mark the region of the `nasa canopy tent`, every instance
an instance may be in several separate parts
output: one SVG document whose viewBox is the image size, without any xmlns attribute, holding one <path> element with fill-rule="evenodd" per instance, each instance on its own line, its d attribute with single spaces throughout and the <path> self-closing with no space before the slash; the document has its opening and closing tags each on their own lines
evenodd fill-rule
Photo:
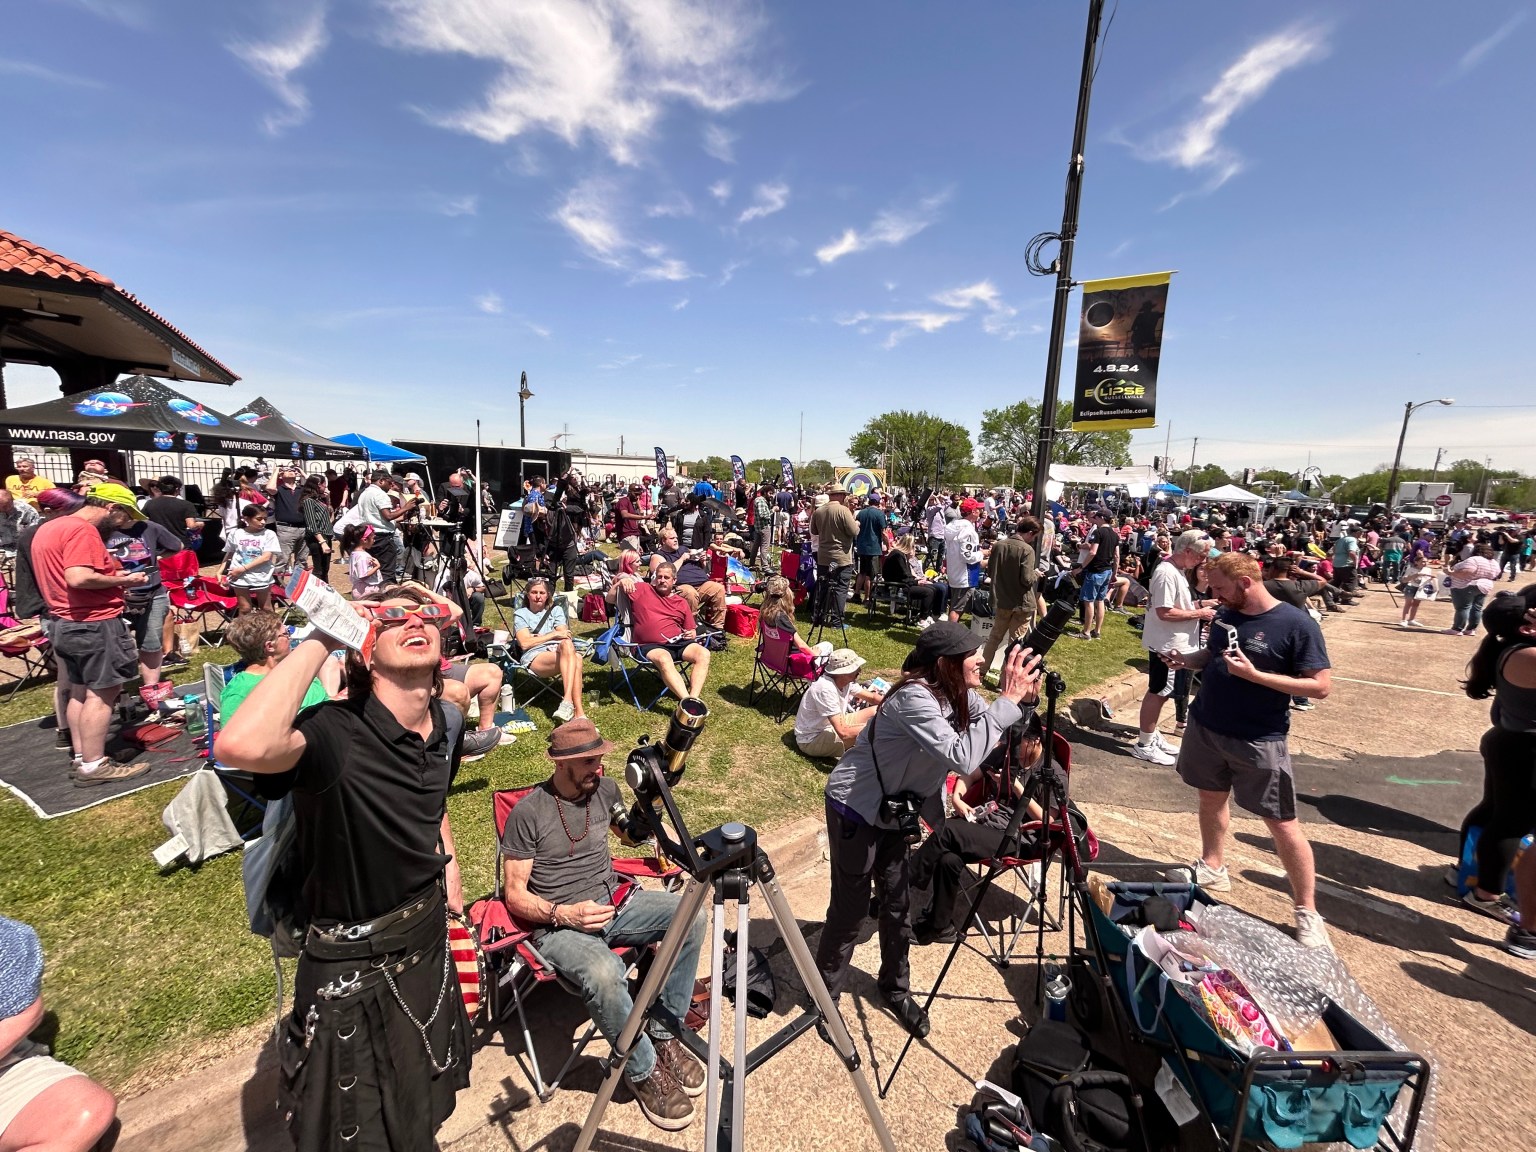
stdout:
<svg viewBox="0 0 1536 1152">
<path fill-rule="evenodd" d="M 278 456 L 324 460 L 356 460 L 364 458 L 365 452 L 357 446 L 341 444 L 319 435 L 288 419 L 263 397 L 259 397 L 237 410 L 232 419 L 254 430 L 257 435 L 275 440 L 279 445 Z"/>
<path fill-rule="evenodd" d="M 184 396 L 161 381 L 140 375 L 121 380 L 109 387 L 81 392 L 39 404 L 0 411 L 0 443 L 118 451 L 160 451 L 278 455 L 278 446 L 231 417 Z"/>
<path fill-rule="evenodd" d="M 367 459 L 376 463 L 391 463 L 408 461 L 426 463 L 426 457 L 388 443 L 357 433 L 345 433 L 334 438 L 337 443 L 359 449 Z"/>
</svg>

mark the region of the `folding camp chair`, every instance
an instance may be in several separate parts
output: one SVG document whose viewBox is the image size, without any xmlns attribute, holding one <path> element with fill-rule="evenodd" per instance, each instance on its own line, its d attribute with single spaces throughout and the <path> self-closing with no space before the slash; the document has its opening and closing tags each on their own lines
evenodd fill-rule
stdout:
<svg viewBox="0 0 1536 1152">
<path fill-rule="evenodd" d="M 14 615 L 11 605 L 11 590 L 0 576 L 0 657 L 21 661 L 21 671 L 0 670 L 0 675 L 13 681 L 6 695 L 10 697 L 31 680 L 48 677 L 56 671 L 48 640 L 39 624 L 23 622 Z"/>
<path fill-rule="evenodd" d="M 223 718 L 220 711 L 220 703 L 224 689 L 232 678 L 244 668 L 243 662 L 220 664 L 211 661 L 202 665 L 204 692 L 202 700 L 188 698 L 186 707 L 201 707 L 205 710 L 207 742 L 203 755 L 237 806 L 231 816 L 243 840 L 249 841 L 260 836 L 267 803 L 257 792 L 254 775 L 219 764 L 213 756 L 214 743 Z"/>
<path fill-rule="evenodd" d="M 211 613 L 217 617 L 220 630 L 235 617 L 238 605 L 235 595 L 222 582 L 201 576 L 196 553 L 188 548 L 164 557 L 158 562 L 163 585 L 167 590 L 170 604 L 177 624 L 197 623 L 200 629 L 199 642 L 211 647 L 219 645 L 207 635 L 207 617 Z"/>
<path fill-rule="evenodd" d="M 907 584 L 887 583 L 878 573 L 873 579 L 867 602 L 867 616 L 873 616 L 877 608 L 887 612 L 894 618 L 899 617 L 905 623 L 910 625 L 914 622 L 913 603 L 907 592 Z"/>
<path fill-rule="evenodd" d="M 781 722 L 791 709 L 796 708 L 806 688 L 821 675 L 823 660 L 808 658 L 794 649 L 794 633 L 760 623 L 760 634 L 749 691 L 748 705 L 752 705 L 758 692 L 778 694 L 779 703 L 774 722 Z"/>
<path fill-rule="evenodd" d="M 503 670 L 504 684 L 512 687 L 511 711 L 516 711 L 518 704 L 518 691 L 517 684 L 519 677 L 532 682 L 534 687 L 531 694 L 522 699 L 524 705 L 531 703 L 547 693 L 553 697 L 557 704 L 564 699 L 564 686 L 558 674 L 552 678 L 540 676 L 528 666 L 527 656 L 516 657 L 512 656 L 512 642 L 505 645 L 488 645 L 486 651 L 488 658 Z M 514 609 L 521 606 L 522 597 L 518 596 L 514 602 Z"/>
<path fill-rule="evenodd" d="M 971 864 L 973 879 L 963 888 L 966 895 L 973 890 L 994 865 L 1001 866 L 999 878 L 1013 881 L 1009 914 L 990 928 L 981 908 L 974 909 L 971 924 L 983 942 L 983 954 L 997 967 L 1006 969 L 1027 926 L 1029 909 L 1039 901 L 1040 861 L 1062 849 L 1054 838 L 1038 853 L 1027 856 L 1003 856 Z M 1062 734 L 1054 733 L 1052 762 L 1070 776 L 1071 746 Z M 1027 821 L 1020 826 L 1020 837 L 1042 834 L 1042 821 Z M 1046 910 L 1046 926 L 1054 931 L 1061 928 L 1062 910 L 1059 906 L 1054 917 Z M 1089 835 L 1090 852 L 1083 854 L 1085 863 L 1097 856 L 1097 841 Z M 1003 786 L 1005 793 L 1010 785 L 1005 779 Z M 1063 889 L 1061 905 L 1068 897 Z"/>
<path fill-rule="evenodd" d="M 651 711 L 670 691 L 662 681 L 660 690 L 648 704 L 643 703 L 631 672 L 648 671 L 661 680 L 653 662 L 644 656 L 633 639 L 633 622 L 629 599 L 621 587 L 615 593 L 614 626 L 617 630 L 610 643 L 608 657 L 608 675 L 604 694 L 611 697 L 616 683 L 622 681 L 627 694 L 639 712 Z M 678 660 L 677 667 L 679 673 L 686 681 L 691 665 L 690 661 Z"/>
<path fill-rule="evenodd" d="M 504 1023 L 509 1011 L 515 1014 L 525 1051 L 513 1054 L 542 1102 L 548 1102 L 598 1031 L 596 1023 L 589 1022 L 552 1080 L 545 1081 L 526 1015 L 526 999 L 539 985 L 557 983 L 573 996 L 582 997 L 582 989 L 559 975 L 537 949 L 530 927 L 515 920 L 505 902 L 502 840 L 506 823 L 517 804 L 538 786 L 493 792 L 493 814 L 497 844 L 494 894 L 473 904 L 468 917 L 475 926 L 486 959 L 487 983 L 484 1021 L 488 1031 Z M 680 869 L 663 865 L 659 858 L 613 859 L 614 871 L 631 879 L 651 878 L 669 882 L 682 874 Z M 613 948 L 614 953 L 630 967 L 640 958 L 640 948 Z"/>
</svg>

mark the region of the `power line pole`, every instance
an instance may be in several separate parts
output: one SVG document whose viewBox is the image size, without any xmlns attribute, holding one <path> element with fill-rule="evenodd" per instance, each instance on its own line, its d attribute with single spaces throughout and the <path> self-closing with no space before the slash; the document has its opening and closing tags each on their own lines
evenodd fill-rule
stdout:
<svg viewBox="0 0 1536 1152">
<path fill-rule="evenodd" d="M 1187 480 L 1187 491 L 1192 491 L 1196 454 L 1198 446 L 1198 437 L 1195 437 L 1193 442 Z"/>
<path fill-rule="evenodd" d="M 1090 0 L 1071 157 L 1067 176 L 1063 220 L 1056 263 L 1057 279 L 1040 420 L 1031 509 L 1034 516 L 1041 519 L 1045 512 L 1045 492 L 1055 437 L 1055 426 L 1065 329 L 1072 288 L 1071 268 L 1078 223 L 1087 129 L 1096 53 L 1104 0 Z"/>
<path fill-rule="evenodd" d="M 1437 479 L 1439 469 L 1441 460 L 1445 452 L 1445 448 L 1438 448 L 1432 471 L 1432 482 Z"/>
</svg>

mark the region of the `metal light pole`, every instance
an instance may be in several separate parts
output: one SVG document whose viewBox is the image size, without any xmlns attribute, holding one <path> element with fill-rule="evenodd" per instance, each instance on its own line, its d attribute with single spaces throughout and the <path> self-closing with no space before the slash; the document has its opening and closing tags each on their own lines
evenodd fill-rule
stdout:
<svg viewBox="0 0 1536 1152">
<path fill-rule="evenodd" d="M 521 374 L 520 390 L 518 394 L 519 402 L 520 430 L 520 446 L 526 448 L 526 430 L 525 405 L 527 400 L 533 398 L 534 394 L 529 390 L 527 374 L 524 370 Z"/>
<path fill-rule="evenodd" d="M 1422 407 L 1432 405 L 1450 406 L 1454 404 L 1453 399 L 1437 399 L 1418 403 L 1409 402 L 1405 403 L 1405 412 L 1386 494 L 1386 506 L 1389 517 L 1393 509 L 1400 468 L 1400 464 L 1409 420 L 1414 411 Z"/>
<path fill-rule="evenodd" d="M 1066 183 L 1064 212 L 1056 263 L 1057 279 L 1040 418 L 1031 510 L 1036 519 L 1044 516 L 1046 496 L 1045 491 L 1054 443 L 1056 414 L 1065 329 L 1073 284 L 1071 270 L 1078 221 L 1088 119 L 1097 45 L 1103 9 L 1103 0 L 1090 0 L 1073 142 Z"/>
</svg>

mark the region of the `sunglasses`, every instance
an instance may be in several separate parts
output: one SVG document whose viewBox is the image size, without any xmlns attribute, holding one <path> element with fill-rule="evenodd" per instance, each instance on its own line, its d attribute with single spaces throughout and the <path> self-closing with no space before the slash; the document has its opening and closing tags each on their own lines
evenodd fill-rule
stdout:
<svg viewBox="0 0 1536 1152">
<path fill-rule="evenodd" d="M 370 607 L 371 616 L 382 625 L 387 626 L 402 623 L 412 618 L 417 618 L 429 621 L 441 621 L 451 618 L 451 610 L 447 605 L 436 603 L 430 603 L 409 607 L 398 605 L 383 605 Z"/>
</svg>

